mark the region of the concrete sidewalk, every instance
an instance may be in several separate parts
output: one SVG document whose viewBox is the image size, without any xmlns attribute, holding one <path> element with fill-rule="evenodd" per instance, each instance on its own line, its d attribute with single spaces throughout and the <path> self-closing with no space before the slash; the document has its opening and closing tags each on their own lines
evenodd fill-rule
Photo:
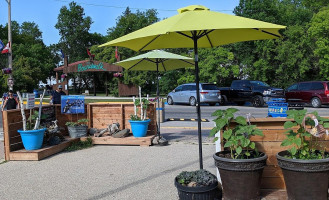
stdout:
<svg viewBox="0 0 329 200">
<path fill-rule="evenodd" d="M 198 145 L 184 142 L 172 142 L 167 146 L 153 146 L 149 147 L 129 146 L 113 146 L 97 145 L 91 148 L 69 153 L 61 153 L 40 161 L 12 161 L 0 165 L 0 199 L 103 199 L 124 200 L 128 199 L 145 200 L 169 200 L 178 199 L 177 190 L 174 185 L 174 179 L 181 171 L 188 170 L 196 170 L 199 168 L 198 151 Z M 204 168 L 215 174 L 216 172 L 212 156 L 215 151 L 215 144 L 203 144 Z"/>
</svg>

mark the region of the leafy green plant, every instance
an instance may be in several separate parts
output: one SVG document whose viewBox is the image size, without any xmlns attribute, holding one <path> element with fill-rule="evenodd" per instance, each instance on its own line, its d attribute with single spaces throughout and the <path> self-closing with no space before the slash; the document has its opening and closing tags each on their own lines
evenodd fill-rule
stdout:
<svg viewBox="0 0 329 200">
<path fill-rule="evenodd" d="M 282 141 L 281 146 L 292 146 L 287 150 L 290 154 L 285 156 L 294 159 L 301 159 L 305 160 L 314 159 L 321 159 L 329 156 L 325 153 L 325 147 L 320 144 L 317 137 L 314 137 L 311 133 L 307 131 L 303 125 L 303 119 L 307 114 L 307 110 L 287 110 L 287 118 L 295 120 L 293 121 L 288 121 L 284 123 L 284 128 L 290 130 L 286 131 L 288 137 Z M 323 125 L 324 128 L 329 128 L 329 119 L 324 118 L 319 116 L 317 112 L 313 112 L 309 114 L 315 115 L 318 121 L 318 125 Z M 314 128 L 316 122 L 309 117 L 306 117 L 305 124 L 307 126 Z"/>
<path fill-rule="evenodd" d="M 36 121 L 39 116 L 39 112 L 34 110 L 33 109 L 32 113 L 27 120 L 27 128 L 28 130 L 32 130 L 34 128 Z M 43 114 L 41 114 L 41 119 L 46 119 L 47 116 Z"/>
<path fill-rule="evenodd" d="M 230 150 L 232 159 L 247 159 L 253 157 L 259 157 L 258 152 L 256 148 L 255 143 L 250 141 L 250 137 L 256 135 L 263 136 L 262 131 L 257 128 L 256 125 L 252 125 L 248 123 L 246 118 L 242 116 L 235 117 L 234 114 L 239 110 L 235 108 L 229 108 L 225 110 L 217 110 L 211 115 L 218 117 L 214 120 L 216 125 L 210 132 L 210 136 L 214 136 L 218 131 L 223 130 L 223 138 L 224 148 L 228 148 Z M 238 124 L 234 127 L 231 127 L 231 122 L 234 121 Z M 214 141 L 218 141 L 218 137 L 215 137 Z M 256 155 L 251 155 L 251 150 L 254 154 Z"/>
<path fill-rule="evenodd" d="M 176 178 L 177 182 L 184 186 L 196 187 L 207 186 L 217 183 L 217 179 L 215 175 L 211 174 L 209 171 L 200 169 L 200 170 L 188 172 L 189 171 L 184 171 L 179 174 Z"/>
<path fill-rule="evenodd" d="M 81 140 L 73 143 L 68 147 L 64 150 L 67 151 L 74 151 L 83 149 L 92 147 L 93 146 L 91 137 L 89 137 L 84 141 L 81 141 Z"/>
<path fill-rule="evenodd" d="M 85 125 L 86 127 L 88 120 L 89 119 L 80 119 L 76 122 L 66 122 L 65 125 L 68 126 L 76 126 Z"/>
<path fill-rule="evenodd" d="M 130 115 L 130 119 L 133 121 L 142 121 L 146 119 L 148 104 L 149 106 L 150 102 L 148 99 L 144 98 L 141 99 L 141 100 L 137 98 L 136 100 L 135 98 L 134 105 L 134 109 L 136 109 L 136 113 L 138 113 L 138 106 L 142 107 L 141 108 L 141 112 L 140 117 L 138 114 L 134 115 Z"/>
</svg>

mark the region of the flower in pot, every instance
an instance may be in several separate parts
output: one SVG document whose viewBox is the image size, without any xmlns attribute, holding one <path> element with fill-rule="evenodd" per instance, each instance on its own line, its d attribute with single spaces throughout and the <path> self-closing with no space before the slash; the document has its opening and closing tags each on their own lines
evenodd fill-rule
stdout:
<svg viewBox="0 0 329 200">
<path fill-rule="evenodd" d="M 218 199 L 222 199 L 222 194 L 220 189 L 218 186 L 218 181 L 215 175 L 206 170 L 202 170 L 192 171 L 184 171 L 179 174 L 175 179 L 175 185 L 178 191 L 179 199 L 186 199 L 184 200 L 193 199 L 207 199 L 211 200 Z"/>
<path fill-rule="evenodd" d="M 255 126 L 250 124 L 244 116 L 235 116 L 235 113 L 240 110 L 233 108 L 229 108 L 225 110 L 217 110 L 211 115 L 216 117 L 215 121 L 217 125 L 211 130 L 210 135 L 213 136 L 220 131 L 222 131 L 224 150 L 214 154 L 215 164 L 219 170 L 222 182 L 224 199 L 260 199 L 260 188 L 262 172 L 266 164 L 267 155 L 257 150 L 255 143 L 250 141 L 250 136 L 263 136 L 262 131 Z M 216 136 L 215 141 L 219 139 Z"/>
<path fill-rule="evenodd" d="M 148 127 L 148 125 L 150 121 L 150 119 L 147 119 L 147 109 L 150 102 L 149 100 L 144 98 L 136 99 L 134 97 L 134 115 L 131 115 L 130 118 L 129 122 L 131 125 L 132 132 L 135 138 L 136 137 L 145 137 L 147 133 Z M 140 115 L 136 114 L 138 113 L 138 106 L 140 106 Z"/>
<path fill-rule="evenodd" d="M 68 127 L 68 131 L 71 138 L 76 138 L 83 137 L 87 135 L 88 125 L 87 126 L 88 119 L 80 119 L 76 122 L 67 122 L 64 124 Z"/>
<path fill-rule="evenodd" d="M 286 151 L 282 151 L 277 154 L 278 165 L 281 167 L 283 173 L 287 191 L 288 199 L 327 199 L 328 195 L 329 162 L 329 155 L 320 138 L 328 133 L 324 128 L 329 128 L 329 119 L 320 117 L 317 112 L 307 114 L 307 110 L 289 110 L 286 117 L 294 120 L 285 122 L 284 127 L 287 131 L 287 138 L 283 140 L 281 146 L 290 147 Z"/>
<path fill-rule="evenodd" d="M 31 109 L 30 110 L 30 115 L 27 121 L 26 117 L 23 103 L 23 99 L 19 91 L 18 90 L 17 94 L 19 98 L 22 117 L 23 125 L 23 129 L 18 131 L 21 136 L 22 141 L 23 145 L 26 150 L 34 150 L 39 149 L 42 147 L 44 135 L 46 128 L 40 127 L 40 122 L 42 117 L 43 117 L 41 112 L 42 110 L 42 104 L 43 98 L 45 94 L 45 90 L 44 89 L 42 96 L 40 96 L 40 98 L 39 111 L 35 111 Z"/>
</svg>

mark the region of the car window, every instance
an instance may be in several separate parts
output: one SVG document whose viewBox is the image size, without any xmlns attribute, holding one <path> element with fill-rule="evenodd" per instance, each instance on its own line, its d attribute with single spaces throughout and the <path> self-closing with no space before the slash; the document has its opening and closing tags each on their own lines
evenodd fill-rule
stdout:
<svg viewBox="0 0 329 200">
<path fill-rule="evenodd" d="M 298 90 L 302 90 L 303 91 L 307 90 L 311 90 L 311 85 L 313 84 L 309 83 L 299 83 L 298 88 Z"/>
<path fill-rule="evenodd" d="M 214 84 L 201 84 L 202 86 L 202 90 L 218 90 L 217 86 Z"/>
<path fill-rule="evenodd" d="M 182 90 L 182 91 L 186 91 L 190 90 L 190 86 L 188 85 L 183 85 Z"/>
<path fill-rule="evenodd" d="M 175 90 L 175 92 L 179 92 L 182 91 L 183 86 L 181 85 L 182 86 L 178 86 Z"/>
<path fill-rule="evenodd" d="M 250 81 L 251 85 L 254 86 L 265 86 L 269 87 L 269 85 L 261 81 Z"/>
<path fill-rule="evenodd" d="M 296 91 L 297 89 L 298 84 L 294 84 L 290 86 L 287 88 L 288 93 L 290 91 Z"/>
<path fill-rule="evenodd" d="M 196 91 L 196 85 L 190 85 L 190 90 L 195 91 Z"/>
<path fill-rule="evenodd" d="M 315 90 L 324 90 L 324 84 L 323 86 L 322 82 L 313 82 L 312 84 L 312 88 L 310 89 Z"/>
</svg>

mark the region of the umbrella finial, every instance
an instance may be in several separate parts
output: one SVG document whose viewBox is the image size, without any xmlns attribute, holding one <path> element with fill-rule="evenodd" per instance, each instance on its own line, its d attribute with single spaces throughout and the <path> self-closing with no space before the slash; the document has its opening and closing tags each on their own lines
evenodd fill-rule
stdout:
<svg viewBox="0 0 329 200">
<path fill-rule="evenodd" d="M 210 9 L 204 6 L 200 5 L 189 5 L 191 6 L 184 7 L 177 10 L 180 14 L 187 11 L 202 11 L 207 10 L 209 11 Z"/>
</svg>

